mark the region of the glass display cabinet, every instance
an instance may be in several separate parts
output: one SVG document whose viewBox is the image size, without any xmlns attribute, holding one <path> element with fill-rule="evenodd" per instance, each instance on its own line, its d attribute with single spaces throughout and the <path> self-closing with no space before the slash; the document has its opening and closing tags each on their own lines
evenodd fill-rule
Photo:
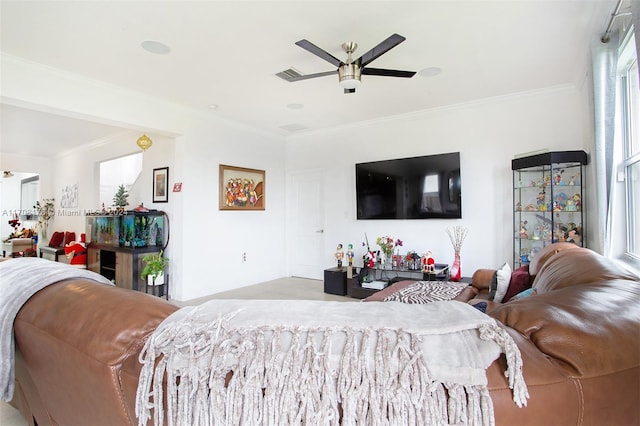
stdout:
<svg viewBox="0 0 640 426">
<path fill-rule="evenodd" d="M 513 203 L 514 217 L 513 222 L 514 236 L 513 240 L 514 260 L 514 269 L 529 263 L 542 248 L 554 242 L 564 241 L 584 246 L 586 230 L 584 224 L 585 167 L 588 159 L 585 151 L 560 151 L 558 152 L 548 152 L 512 160 L 513 180 Z"/>
</svg>

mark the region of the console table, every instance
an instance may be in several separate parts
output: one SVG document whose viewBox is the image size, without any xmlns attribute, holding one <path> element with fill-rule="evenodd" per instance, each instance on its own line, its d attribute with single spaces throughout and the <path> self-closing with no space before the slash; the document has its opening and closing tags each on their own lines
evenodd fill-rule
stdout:
<svg viewBox="0 0 640 426">
<path fill-rule="evenodd" d="M 445 281 L 449 279 L 449 266 L 446 264 L 435 264 L 435 272 L 424 272 L 420 269 L 415 270 L 403 268 L 384 268 L 380 266 L 376 266 L 372 268 L 354 267 L 354 277 L 347 282 L 347 294 L 351 297 L 361 299 L 365 298 L 382 289 L 367 288 L 362 286 L 362 281 L 386 281 L 385 287 L 396 282 L 404 280 Z M 345 273 L 345 281 L 346 279 L 346 271 Z"/>
</svg>

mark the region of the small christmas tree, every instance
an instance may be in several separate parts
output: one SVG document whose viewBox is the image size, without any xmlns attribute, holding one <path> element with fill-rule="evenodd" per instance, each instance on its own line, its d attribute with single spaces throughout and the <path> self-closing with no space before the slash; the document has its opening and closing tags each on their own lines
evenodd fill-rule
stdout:
<svg viewBox="0 0 640 426">
<path fill-rule="evenodd" d="M 121 184 L 113 198 L 113 205 L 117 207 L 124 207 L 129 205 L 128 201 L 127 199 L 129 195 L 124 185 L 122 184 Z"/>
</svg>

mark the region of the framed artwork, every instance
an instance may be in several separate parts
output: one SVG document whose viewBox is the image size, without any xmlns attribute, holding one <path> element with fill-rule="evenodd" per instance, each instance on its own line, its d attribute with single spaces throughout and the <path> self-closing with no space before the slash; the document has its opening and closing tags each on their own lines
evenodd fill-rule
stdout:
<svg viewBox="0 0 640 426">
<path fill-rule="evenodd" d="M 78 184 L 74 184 L 72 185 L 68 185 L 62 188 L 62 193 L 60 203 L 61 208 L 78 208 Z"/>
<path fill-rule="evenodd" d="M 219 165 L 219 210 L 265 210 L 265 171 L 254 169 L 224 165 Z"/>
<path fill-rule="evenodd" d="M 169 167 L 162 168 L 157 168 L 153 170 L 153 195 L 152 199 L 154 203 L 159 203 L 168 202 L 168 181 Z"/>
</svg>

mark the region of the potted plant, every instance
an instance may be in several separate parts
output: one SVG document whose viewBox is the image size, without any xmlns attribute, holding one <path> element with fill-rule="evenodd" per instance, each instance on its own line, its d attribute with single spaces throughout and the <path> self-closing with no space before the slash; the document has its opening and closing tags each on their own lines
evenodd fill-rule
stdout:
<svg viewBox="0 0 640 426">
<path fill-rule="evenodd" d="M 164 284 L 164 271 L 169 262 L 168 258 L 163 257 L 163 253 L 162 249 L 159 253 L 146 255 L 142 258 L 145 264 L 141 274 L 141 278 L 147 280 L 147 284 L 152 286 Z"/>
</svg>

